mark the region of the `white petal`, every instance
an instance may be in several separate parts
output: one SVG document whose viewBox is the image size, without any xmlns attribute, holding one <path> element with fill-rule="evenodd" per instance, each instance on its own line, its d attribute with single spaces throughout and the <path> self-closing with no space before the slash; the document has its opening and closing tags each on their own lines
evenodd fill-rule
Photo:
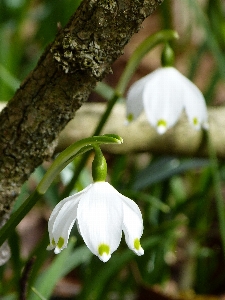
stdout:
<svg viewBox="0 0 225 300">
<path fill-rule="evenodd" d="M 53 226 L 56 218 L 60 210 L 65 203 L 71 199 L 68 199 L 74 196 L 72 196 L 67 198 L 66 198 L 61 201 L 56 205 L 51 214 L 48 223 L 48 230 L 49 234 L 50 244 L 47 248 L 49 250 L 51 250 L 55 248 L 55 243 L 54 238 L 52 232 L 53 234 Z"/>
<path fill-rule="evenodd" d="M 201 127 L 205 127 L 206 129 L 208 123 L 208 119 L 207 108 L 204 97 L 201 91 L 189 80 L 185 77 L 184 76 L 184 80 L 186 85 L 186 90 L 184 94 L 184 105 L 186 113 L 188 117 L 189 121 L 197 130 L 201 128 Z"/>
<path fill-rule="evenodd" d="M 107 254 L 104 252 L 102 256 L 98 257 L 104 262 L 106 262 L 111 258 L 111 254 Z"/>
<path fill-rule="evenodd" d="M 64 204 L 56 218 L 54 223 L 52 235 L 57 246 L 56 247 L 56 251 L 60 251 L 66 247 L 68 242 L 69 235 L 73 225 L 76 219 L 77 213 L 77 208 L 80 198 L 76 199 L 72 199 Z M 61 245 L 58 245 L 60 240 Z"/>
<path fill-rule="evenodd" d="M 67 246 L 68 238 L 72 227 L 76 219 L 77 211 L 77 205 L 83 193 L 91 187 L 89 186 L 83 190 L 82 191 L 64 199 L 58 203 L 52 212 L 48 223 L 48 227 L 50 242 L 50 244 L 47 249 L 50 250 L 56 247 L 55 252 L 58 253 L 64 248 Z M 60 244 L 63 244 L 63 246 L 59 248 L 57 245 L 59 241 L 60 238 Z"/>
<path fill-rule="evenodd" d="M 163 124 L 160 124 L 160 120 L 157 125 L 157 129 L 156 127 L 158 133 L 160 134 L 164 134 L 166 131 L 167 130 L 167 126 L 166 122 L 163 122 Z"/>
<path fill-rule="evenodd" d="M 143 224 L 142 215 L 140 210 L 136 203 L 132 200 L 122 195 L 121 195 L 123 202 L 123 230 L 125 234 L 125 239 L 127 244 L 130 249 L 134 251 L 137 255 L 142 255 L 144 254 L 144 250 L 142 248 L 140 244 L 140 239 L 142 235 L 143 231 Z"/>
<path fill-rule="evenodd" d="M 143 93 L 143 98 L 144 108 L 148 119 L 150 123 L 153 126 L 157 128 L 159 133 L 163 133 L 169 128 L 173 126 L 177 121 L 182 111 L 184 106 L 183 99 L 183 85 L 182 80 L 180 76 L 181 75 L 175 68 L 171 67 L 165 67 L 157 70 L 152 73 L 148 81 L 145 85 Z"/>
<path fill-rule="evenodd" d="M 128 121 L 132 121 L 136 119 L 141 113 L 143 110 L 143 91 L 145 83 L 146 81 L 147 83 L 149 76 L 152 74 L 150 74 L 137 81 L 132 85 L 128 91 L 127 96 L 126 105 L 127 113 L 126 111 Z"/>
<path fill-rule="evenodd" d="M 79 224 L 79 230 L 88 248 L 104 262 L 108 260 L 113 252 L 118 248 L 121 239 L 122 229 L 122 212 L 123 214 L 122 202 L 119 196 L 120 195 L 109 183 L 103 182 L 95 182 L 92 186 L 81 199 L 78 205 L 77 216 L 77 220 Z"/>
</svg>

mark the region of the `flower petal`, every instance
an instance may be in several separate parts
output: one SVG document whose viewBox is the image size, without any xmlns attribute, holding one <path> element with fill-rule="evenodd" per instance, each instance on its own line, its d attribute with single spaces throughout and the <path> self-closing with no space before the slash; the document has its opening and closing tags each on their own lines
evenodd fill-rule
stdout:
<svg viewBox="0 0 225 300">
<path fill-rule="evenodd" d="M 57 204 L 53 210 L 50 216 L 48 223 L 48 230 L 49 234 L 50 244 L 47 248 L 49 250 L 50 250 L 54 249 L 56 245 L 55 242 L 53 235 L 53 226 L 56 218 L 60 210 L 64 204 L 68 201 L 70 200 L 68 199 L 74 196 L 71 196 L 64 199 Z"/>
<path fill-rule="evenodd" d="M 87 188 L 76 194 L 66 198 L 59 202 L 53 210 L 48 223 L 48 228 L 50 241 L 50 245 L 46 249 L 50 250 L 55 248 L 55 252 L 58 253 L 67 246 L 68 238 L 72 227 L 76 219 L 77 211 L 77 207 L 78 203 L 84 192 L 90 188 L 89 185 Z"/>
<path fill-rule="evenodd" d="M 120 195 L 108 182 L 95 182 L 82 198 L 78 204 L 77 217 L 80 232 L 88 248 L 103 261 L 106 262 L 114 251 L 118 248 L 121 239 L 122 229 L 122 212 L 123 214 L 122 202 L 119 196 Z"/>
<path fill-rule="evenodd" d="M 160 134 L 164 133 L 167 129 L 173 126 L 177 121 L 181 113 L 184 106 L 183 101 L 183 91 L 182 89 L 183 85 L 182 80 L 180 76 L 181 75 L 175 68 L 171 67 L 165 67 L 157 70 L 153 72 L 149 78 L 149 81 L 145 85 L 143 93 L 143 99 L 144 107 L 147 117 L 149 121 L 152 126 L 156 127 Z"/>
<path fill-rule="evenodd" d="M 121 195 L 123 202 L 123 230 L 125 235 L 125 239 L 127 244 L 130 249 L 134 251 L 137 255 L 142 255 L 144 254 L 144 250 L 142 248 L 140 244 L 140 239 L 142 235 L 143 231 L 143 224 L 142 215 L 140 210 L 136 203 L 132 200 L 122 195 Z"/>
<path fill-rule="evenodd" d="M 143 90 L 145 84 L 148 80 L 148 79 L 151 74 L 150 74 L 137 81 L 132 85 L 128 91 L 127 96 L 126 106 L 127 112 L 127 118 L 128 122 L 131 121 L 135 120 L 141 113 L 143 110 L 143 102 L 142 98 Z"/>
<path fill-rule="evenodd" d="M 69 235 L 73 225 L 76 219 L 77 213 L 77 209 L 78 203 L 80 199 L 76 199 L 72 199 L 64 204 L 55 220 L 55 221 L 52 234 L 56 245 L 55 252 L 56 253 L 58 253 L 67 246 Z"/>
<path fill-rule="evenodd" d="M 198 130 L 203 126 L 206 130 L 208 126 L 208 117 L 207 108 L 204 97 L 202 93 L 198 88 L 198 87 L 185 77 L 184 76 L 185 86 L 187 90 L 184 93 L 184 107 L 190 123 Z"/>
</svg>

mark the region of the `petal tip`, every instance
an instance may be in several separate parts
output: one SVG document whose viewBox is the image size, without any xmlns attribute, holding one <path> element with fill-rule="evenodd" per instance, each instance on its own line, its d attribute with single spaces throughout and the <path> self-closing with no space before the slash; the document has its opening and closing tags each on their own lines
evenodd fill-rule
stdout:
<svg viewBox="0 0 225 300">
<path fill-rule="evenodd" d="M 144 254 L 144 250 L 141 246 L 140 241 L 137 237 L 134 241 L 134 248 L 132 250 L 139 256 L 140 256 Z"/>
<path fill-rule="evenodd" d="M 157 131 L 159 135 L 160 133 L 160 135 L 165 133 L 167 130 L 167 122 L 165 120 L 161 119 L 162 120 L 158 120 L 157 125 Z"/>
<path fill-rule="evenodd" d="M 49 251 L 54 249 L 56 247 L 54 246 L 50 244 L 51 245 L 46 246 L 48 247 L 45 249 Z"/>
<path fill-rule="evenodd" d="M 62 249 L 61 249 L 57 247 L 54 249 L 54 253 L 57 254 L 59 254 L 60 253 Z"/>
<path fill-rule="evenodd" d="M 130 122 L 127 118 L 124 122 L 124 126 L 128 126 L 131 122 L 131 120 Z"/>
<path fill-rule="evenodd" d="M 99 259 L 103 261 L 103 262 L 107 262 L 110 258 L 111 256 L 110 252 L 110 248 L 109 245 L 105 244 L 100 244 L 98 248 L 98 255 Z"/>
<path fill-rule="evenodd" d="M 144 254 L 144 250 L 141 246 L 137 251 L 135 248 L 135 253 L 139 256 L 145 255 Z"/>
<path fill-rule="evenodd" d="M 103 254 L 98 256 L 100 260 L 104 262 L 104 263 L 108 261 L 111 257 L 111 255 L 104 252 Z"/>
<path fill-rule="evenodd" d="M 158 134 L 162 135 L 163 134 L 167 131 L 167 128 L 163 126 L 157 126 L 157 130 Z"/>
</svg>

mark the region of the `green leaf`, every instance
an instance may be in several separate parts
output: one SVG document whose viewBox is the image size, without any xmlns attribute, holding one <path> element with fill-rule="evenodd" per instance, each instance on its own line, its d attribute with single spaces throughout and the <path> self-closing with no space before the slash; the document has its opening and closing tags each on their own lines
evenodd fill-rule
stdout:
<svg viewBox="0 0 225 300">
<path fill-rule="evenodd" d="M 205 32 L 206 38 L 207 36 L 206 42 L 214 57 L 217 63 L 217 66 L 220 73 L 221 77 L 225 78 L 225 67 L 224 69 L 225 64 L 225 60 L 224 55 L 220 48 L 219 44 L 213 32 L 208 19 L 206 15 L 203 11 L 198 1 L 194 0 L 189 0 L 189 4 L 191 8 L 192 8 L 198 22 L 202 28 Z"/>
<path fill-rule="evenodd" d="M 6 296 L 1 296 L 0 300 L 1 299 L 2 300 L 17 300 L 18 298 L 19 297 L 15 294 L 10 294 Z"/>
<path fill-rule="evenodd" d="M 93 279 L 91 283 L 87 285 L 83 291 L 82 296 L 81 294 L 82 299 L 89 300 L 98 300 L 102 299 L 101 296 L 105 289 L 107 289 L 107 285 L 108 281 L 116 275 L 123 267 L 126 264 L 132 259 L 136 256 L 135 255 L 129 248 L 122 253 L 117 253 L 113 254 L 113 255 L 109 262 L 105 263 L 102 268 L 98 271 L 97 276 L 93 277 Z M 142 242 L 142 245 L 145 250 L 149 250 L 150 249 L 162 241 L 160 236 L 152 236 Z"/>
<path fill-rule="evenodd" d="M 31 287 L 32 291 L 37 295 L 39 299 L 44 300 L 46 300 L 46 298 L 41 295 L 34 287 Z"/>
<path fill-rule="evenodd" d="M 92 254 L 86 246 L 81 246 L 72 251 L 75 243 L 75 239 L 70 239 L 70 241 L 67 248 L 63 250 L 60 254 L 57 255 L 51 264 L 48 269 L 41 273 L 37 279 L 34 285 L 35 289 L 46 299 L 49 299 L 57 282 L 72 270 L 82 263 L 89 261 Z M 39 297 L 35 294 L 32 293 L 29 298 L 29 300 L 39 300 Z"/>
<path fill-rule="evenodd" d="M 166 204 L 164 203 L 159 199 L 158 198 L 146 193 L 141 192 L 137 191 L 130 190 L 130 191 L 125 190 L 124 192 L 123 190 L 123 194 L 127 196 L 127 197 L 139 199 L 141 201 L 148 203 L 154 207 L 159 209 L 160 210 L 165 213 L 167 213 L 170 211 L 170 207 Z"/>
<path fill-rule="evenodd" d="M 136 190 L 140 190 L 145 188 L 153 184 L 160 182 L 169 178 L 174 175 L 183 173 L 189 170 L 196 168 L 204 167 L 209 165 L 209 159 L 189 159 L 181 160 L 175 157 L 163 157 L 152 163 L 147 167 L 143 170 L 138 173 L 134 182 L 133 187 Z"/>
</svg>

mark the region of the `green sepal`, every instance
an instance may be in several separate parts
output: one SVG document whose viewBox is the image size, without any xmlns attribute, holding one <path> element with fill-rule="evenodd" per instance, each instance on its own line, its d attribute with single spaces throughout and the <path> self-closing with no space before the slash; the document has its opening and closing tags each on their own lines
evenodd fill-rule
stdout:
<svg viewBox="0 0 225 300">
<path fill-rule="evenodd" d="M 174 52 L 170 45 L 167 43 L 166 43 L 164 48 L 162 52 L 161 59 L 161 63 L 163 67 L 170 67 L 174 65 L 174 63 L 175 57 Z"/>
<path fill-rule="evenodd" d="M 98 147 L 100 146 L 96 146 L 94 147 L 93 147 L 95 151 L 95 155 L 94 159 L 92 163 L 92 173 L 93 181 L 96 182 L 100 181 L 104 181 L 106 180 L 107 172 L 107 164 L 105 158 L 102 153 L 100 148 Z"/>
</svg>

